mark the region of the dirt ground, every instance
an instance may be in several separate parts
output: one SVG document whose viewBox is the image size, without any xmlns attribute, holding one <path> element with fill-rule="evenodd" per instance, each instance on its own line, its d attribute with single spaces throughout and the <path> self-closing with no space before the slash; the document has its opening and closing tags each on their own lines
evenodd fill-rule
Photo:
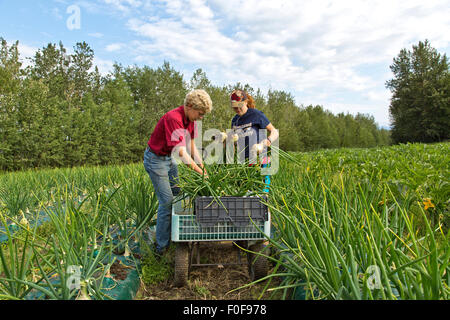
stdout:
<svg viewBox="0 0 450 320">
<path fill-rule="evenodd" d="M 251 283 L 248 273 L 247 260 L 245 252 L 241 251 L 234 246 L 232 242 L 200 242 L 200 263 L 217 264 L 213 266 L 192 266 L 187 285 L 184 287 L 178 288 L 173 285 L 173 273 L 167 280 L 151 285 L 147 285 L 142 282 L 135 299 L 140 300 L 211 300 L 258 300 L 265 287 L 270 288 L 276 287 L 280 280 L 276 278 L 233 291 L 233 290 Z M 279 291 L 270 292 L 266 291 L 260 299 L 276 299 Z M 226 265 L 233 263 L 239 263 L 238 252 L 241 252 L 241 262 L 244 264 L 234 265 Z M 269 274 L 273 266 L 269 262 Z"/>
</svg>

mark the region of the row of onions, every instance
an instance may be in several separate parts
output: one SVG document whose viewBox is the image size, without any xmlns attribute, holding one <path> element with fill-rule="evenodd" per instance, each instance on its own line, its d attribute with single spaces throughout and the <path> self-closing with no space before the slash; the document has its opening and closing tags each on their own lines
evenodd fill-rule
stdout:
<svg viewBox="0 0 450 320">
<path fill-rule="evenodd" d="M 300 292 L 308 299 L 448 299 L 450 295 L 450 257 L 448 227 L 449 172 L 448 161 L 444 155 L 449 153 L 450 143 L 431 145 L 408 145 L 385 148 L 327 150 L 310 153 L 287 153 L 277 149 L 281 163 L 278 172 L 273 176 L 267 204 L 271 211 L 273 235 L 267 235 L 270 245 L 265 253 L 274 264 L 273 272 L 260 281 L 278 277 L 283 281 L 274 288 L 267 284 L 267 290 L 282 290 L 284 298 L 291 298 Z M 141 164 L 121 166 L 30 171 L 0 175 L 0 222 L 2 226 L 14 224 L 16 232 L 3 228 L 7 240 L 0 247 L 0 299 L 25 299 L 33 292 L 38 292 L 50 299 L 107 299 L 103 287 L 110 276 L 111 256 L 120 246 L 131 259 L 129 244 L 133 241 L 142 242 L 142 229 L 154 222 L 157 206 L 151 183 Z M 244 164 L 206 165 L 209 179 L 180 167 L 179 187 L 192 199 L 199 196 L 247 196 L 260 194 L 265 185 L 260 167 Z M 36 216 L 37 212 L 45 212 L 49 221 L 38 227 Z M 80 280 L 79 289 L 69 286 L 75 273 Z"/>
<path fill-rule="evenodd" d="M 271 195 L 267 204 L 271 210 L 275 232 L 270 241 L 277 255 L 268 257 L 276 264 L 275 271 L 266 278 L 279 277 L 283 279 L 281 285 L 270 290 L 283 290 L 285 297 L 302 297 L 308 299 L 450 299 L 450 272 L 449 223 L 444 203 L 449 200 L 449 191 L 445 183 L 438 183 L 440 190 L 428 187 L 430 177 L 448 180 L 448 160 L 441 156 L 449 152 L 450 143 L 427 146 L 412 145 L 379 149 L 321 151 L 308 154 L 281 154 L 285 159 L 278 173 L 272 180 Z M 411 169 L 430 173 L 420 176 L 407 176 Z M 413 149 L 418 150 L 415 160 L 410 158 Z M 429 205 L 431 192 L 434 206 Z M 397 152 L 399 148 L 404 149 L 403 153 Z"/>
<path fill-rule="evenodd" d="M 135 259 L 129 246 L 130 242 L 143 244 L 143 228 L 151 224 L 156 213 L 157 203 L 150 180 L 144 171 L 133 165 L 119 167 L 63 169 L 48 170 L 44 173 L 31 171 L 2 176 L 2 194 L 6 194 L 9 186 L 17 185 L 23 201 L 18 202 L 9 194 L 1 199 L 0 214 L 0 224 L 6 239 L 0 246 L 0 299 L 56 299 L 60 300 L 77 299 L 111 299 L 106 289 L 117 286 L 110 269 L 117 254 L 122 253 L 132 264 Z M 37 216 L 47 218 L 39 223 Z"/>
</svg>

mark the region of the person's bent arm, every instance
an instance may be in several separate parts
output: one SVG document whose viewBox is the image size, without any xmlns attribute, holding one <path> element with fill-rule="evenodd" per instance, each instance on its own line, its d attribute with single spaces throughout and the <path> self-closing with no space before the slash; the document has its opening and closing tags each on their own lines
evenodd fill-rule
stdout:
<svg viewBox="0 0 450 320">
<path fill-rule="evenodd" d="M 198 165 L 203 169 L 204 167 L 202 159 L 198 150 L 195 144 L 194 139 L 191 139 L 190 145 L 191 147 L 191 156 L 192 158 L 195 162 Z"/>
<path fill-rule="evenodd" d="M 277 140 L 279 136 L 279 133 L 277 129 L 270 123 L 266 128 L 270 133 L 267 139 L 263 140 L 263 144 L 266 146 L 270 146 L 271 145 L 273 141 Z"/>
<path fill-rule="evenodd" d="M 204 172 L 202 168 L 195 163 L 195 162 L 189 154 L 186 149 L 187 148 L 183 146 L 179 148 L 179 156 L 180 158 L 183 162 L 185 164 L 192 169 L 198 173 L 202 175 L 203 175 Z M 207 178 L 207 174 L 205 170 L 205 175 Z"/>
</svg>

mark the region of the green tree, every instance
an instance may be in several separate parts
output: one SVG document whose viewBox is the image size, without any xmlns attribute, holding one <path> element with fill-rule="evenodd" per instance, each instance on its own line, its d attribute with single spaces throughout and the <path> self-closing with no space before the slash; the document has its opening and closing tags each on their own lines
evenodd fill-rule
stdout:
<svg viewBox="0 0 450 320">
<path fill-rule="evenodd" d="M 307 150 L 311 150 L 329 148 L 333 148 L 338 147 L 339 142 L 338 137 L 337 129 L 335 125 L 333 125 L 333 120 L 334 116 L 328 111 L 323 109 L 323 107 L 319 105 L 314 106 L 310 105 L 305 109 L 312 124 L 310 127 L 307 139 L 306 148 Z"/>
<path fill-rule="evenodd" d="M 164 62 L 162 66 L 155 69 L 145 66 L 142 69 L 136 66 L 124 68 L 120 65 L 114 65 L 114 71 L 108 80 L 123 78 L 131 91 L 135 107 L 140 113 L 138 121 L 138 132 L 141 142 L 141 146 L 144 146 L 157 122 L 167 111 L 181 105 L 183 102 L 187 91 L 182 74 L 172 68 L 168 62 Z"/>
<path fill-rule="evenodd" d="M 158 68 L 114 65 L 114 69 L 107 76 L 102 76 L 94 64 L 94 51 L 84 42 L 76 43 L 73 54 L 69 55 L 61 42 L 57 45 L 51 43 L 36 52 L 29 67 L 23 69 L 19 57 L 18 42 L 9 45 L 0 37 L 0 170 L 15 170 L 36 167 L 69 167 L 79 165 L 100 165 L 126 163 L 141 161 L 144 148 L 149 136 L 160 117 L 169 110 L 182 104 L 187 91 L 196 88 L 204 88 L 209 94 L 213 102 L 213 111 L 203 120 L 203 130 L 214 128 L 223 131 L 229 128 L 234 114 L 230 107 L 229 94 L 236 88 L 247 90 L 254 98 L 258 109 L 264 112 L 280 133 L 280 147 L 287 151 L 302 151 L 340 147 L 361 147 L 387 144 L 389 140 L 389 130 L 379 130 L 371 116 L 361 115 L 354 116 L 340 114 L 336 116 L 321 106 L 298 107 L 289 92 L 269 90 L 267 94 L 249 84 L 236 83 L 219 86 L 213 85 L 202 69 L 197 69 L 188 83 L 184 81 L 182 74 L 172 68 L 167 61 Z M 432 98 L 440 102 L 435 92 Z"/>
<path fill-rule="evenodd" d="M 94 52 L 87 43 L 83 42 L 76 44 L 74 48 L 74 54 L 72 54 L 70 59 L 71 61 L 68 71 L 70 76 L 70 81 L 73 85 L 74 100 L 79 103 L 83 98 L 87 94 L 91 92 L 91 87 L 93 84 L 93 74 L 90 70 L 93 65 Z M 96 69 L 97 74 L 99 69 Z"/>
<path fill-rule="evenodd" d="M 69 71 L 71 59 L 61 41 L 58 45 L 50 43 L 45 47 L 37 51 L 31 60 L 32 64 L 27 69 L 27 75 L 34 80 L 41 80 L 49 89 L 48 96 L 51 97 L 55 96 L 64 99 L 70 98 L 69 87 Z"/>
<path fill-rule="evenodd" d="M 393 94 L 389 109 L 392 122 L 392 138 L 395 143 L 416 142 L 434 142 L 449 139 L 450 135 L 450 77 L 448 60 L 446 55 L 440 55 L 430 44 L 427 40 L 411 47 L 413 51 L 402 49 L 390 67 L 395 77 L 386 82 L 386 86 Z"/>
<path fill-rule="evenodd" d="M 108 82 L 105 86 L 102 94 L 104 102 L 97 108 L 98 119 L 95 124 L 98 129 L 96 132 L 97 136 L 96 140 L 99 146 L 97 149 L 102 164 L 111 163 L 126 163 L 139 161 L 142 157 L 143 150 L 145 149 L 145 145 L 139 136 L 138 128 L 140 112 L 133 103 L 133 97 L 130 89 L 123 78 L 119 77 L 113 81 Z"/>
<path fill-rule="evenodd" d="M 211 83 L 207 77 L 205 72 L 200 68 L 194 72 L 194 73 L 189 83 L 189 90 L 200 89 L 208 90 L 211 86 Z"/>
<path fill-rule="evenodd" d="M 20 91 L 21 81 L 21 63 L 19 59 L 18 41 L 9 47 L 5 39 L 0 37 L 1 44 L 0 53 L 0 169 L 6 169 L 11 168 L 14 164 L 15 159 L 14 154 L 14 143 L 20 143 L 20 138 L 16 127 L 17 121 L 17 107 L 16 103 L 17 97 Z"/>
<path fill-rule="evenodd" d="M 376 136 L 377 129 L 375 121 L 373 116 L 358 113 L 355 118 L 355 120 L 358 124 L 357 135 L 358 147 L 372 147 L 376 146 Z"/>
<path fill-rule="evenodd" d="M 297 151 L 300 150 L 299 131 L 303 128 L 298 128 L 295 115 L 299 113 L 299 109 L 295 104 L 292 94 L 276 90 L 269 90 L 267 97 L 267 105 L 263 110 L 271 122 L 279 131 L 279 145 L 281 149 Z"/>
</svg>

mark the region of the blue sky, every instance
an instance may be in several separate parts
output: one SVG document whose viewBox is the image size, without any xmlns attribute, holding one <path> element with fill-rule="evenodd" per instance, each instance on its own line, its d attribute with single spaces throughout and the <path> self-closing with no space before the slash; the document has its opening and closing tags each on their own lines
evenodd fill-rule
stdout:
<svg viewBox="0 0 450 320">
<path fill-rule="evenodd" d="M 26 65 L 26 57 L 33 56 L 34 52 L 50 43 L 62 42 L 67 49 L 72 49 L 76 42 L 86 41 L 95 52 L 95 63 L 102 73 L 108 73 L 115 61 L 127 67 L 131 65 L 157 67 L 167 60 L 188 81 L 196 69 L 201 68 L 215 85 L 247 83 L 266 92 L 270 89 L 290 92 L 298 105 L 318 104 L 334 113 L 343 112 L 372 114 L 380 126 L 389 127 L 388 107 L 391 94 L 385 87 L 385 82 L 393 77 L 389 67 L 401 48 L 408 48 L 427 38 L 439 52 L 450 55 L 450 1 L 436 0 L 389 0 L 310 1 L 298 0 L 213 0 L 209 1 L 199 0 L 184 1 L 174 0 L 107 0 L 85 1 L 53 0 L 0 0 L 0 35 L 10 43 L 19 39 L 21 56 Z"/>
</svg>

